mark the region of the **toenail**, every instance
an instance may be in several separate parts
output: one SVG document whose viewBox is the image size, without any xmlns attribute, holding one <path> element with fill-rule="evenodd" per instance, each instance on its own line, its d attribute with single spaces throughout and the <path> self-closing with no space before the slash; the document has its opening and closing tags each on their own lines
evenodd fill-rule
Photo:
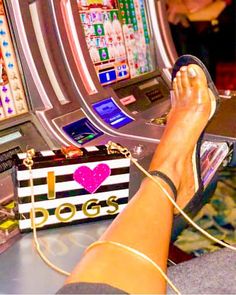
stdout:
<svg viewBox="0 0 236 295">
<path fill-rule="evenodd" d="M 174 83 L 176 83 L 177 79 L 176 80 L 176 76 L 173 80 Z"/>
<path fill-rule="evenodd" d="M 180 70 L 184 72 L 185 70 L 186 72 L 187 68 L 188 67 L 184 66 L 183 67 L 182 66 Z"/>
<path fill-rule="evenodd" d="M 188 76 L 191 78 L 193 78 L 197 76 L 197 75 L 196 71 L 192 68 L 188 68 Z"/>
<path fill-rule="evenodd" d="M 179 72 L 177 72 L 176 76 L 180 77 L 181 75 L 181 73 Z"/>
</svg>

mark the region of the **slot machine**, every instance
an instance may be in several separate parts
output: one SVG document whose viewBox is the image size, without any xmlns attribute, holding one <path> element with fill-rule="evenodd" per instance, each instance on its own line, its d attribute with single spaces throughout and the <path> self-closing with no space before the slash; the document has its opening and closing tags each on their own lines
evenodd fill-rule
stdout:
<svg viewBox="0 0 236 295">
<path fill-rule="evenodd" d="M 126 1 L 74 1 L 70 0 L 52 1 L 22 1 L 12 0 L 6 2 L 9 13 L 13 19 L 13 27 L 19 41 L 19 50 L 22 56 L 27 61 L 28 71 L 34 79 L 38 78 L 36 85 L 45 84 L 44 91 L 45 95 L 42 99 L 43 104 L 36 114 L 51 136 L 58 139 L 60 143 L 73 144 L 80 146 L 103 144 L 112 139 L 129 148 L 135 157 L 147 168 L 152 155 L 164 129 L 164 125 L 150 121 L 153 116 L 162 116 L 168 111 L 170 103 L 167 79 L 169 71 L 168 67 L 174 57 L 170 42 L 163 41 L 155 56 L 155 48 L 158 31 L 155 27 L 164 28 L 158 24 L 164 21 L 163 6 L 159 2 L 138 0 Z M 149 105 L 139 112 L 130 110 L 122 104 L 119 94 L 126 95 L 131 90 L 136 93 L 134 105 L 147 99 L 143 91 L 152 93 L 157 99 L 149 100 Z M 227 135 L 214 133 L 206 135 L 206 140 L 234 142 L 233 138 Z M 32 60 L 37 71 L 33 72 L 29 65 Z M 158 66 L 158 58 L 163 62 L 163 71 Z M 139 183 L 138 179 L 142 179 L 134 173 L 135 183 Z M 163 39 L 168 39 L 167 33 L 162 33 Z M 160 90 L 154 90 L 154 84 Z M 168 50 L 163 46 L 169 44 Z"/>
<path fill-rule="evenodd" d="M 147 168 L 151 156 L 157 144 L 164 129 L 163 125 L 150 124 L 150 120 L 154 117 L 162 117 L 169 108 L 169 82 L 171 62 L 173 53 L 170 48 L 157 51 L 152 46 L 151 39 L 168 37 L 160 31 L 161 26 L 157 24 L 158 30 L 149 21 L 151 17 L 156 18 L 158 13 L 157 7 L 162 7 L 161 1 L 128 1 L 138 5 L 140 14 L 136 18 L 128 19 L 138 8 L 126 7 L 122 13 L 121 4 L 126 1 L 76 1 L 42 0 L 38 1 L 26 0 L 7 0 L 5 2 L 16 40 L 22 65 L 26 78 L 28 91 L 31 95 L 31 103 L 36 118 L 52 141 L 50 147 L 73 144 L 80 146 L 103 144 L 111 139 L 128 147 L 136 158 Z M 1 257 L 1 264 L 8 266 L 17 263 L 18 267 L 12 267 L 10 274 L 2 271 L 1 275 L 2 289 L 7 293 L 16 291 L 16 281 L 18 291 L 32 293 L 42 291 L 55 293 L 65 279 L 46 266 L 44 268 L 32 248 L 32 240 L 26 236 L 12 249 L 10 258 L 7 254 Z M 81 231 L 72 227 L 51 232 L 49 238 L 46 233 L 42 233 L 42 238 L 46 241 L 45 252 L 53 259 L 57 258 L 65 269 L 71 269 L 74 262 L 86 246 L 99 236 L 108 224 L 86 224 Z M 112 45 L 111 37 L 109 45 L 98 49 L 96 46 L 105 45 L 106 36 L 115 29 L 118 43 Z M 138 17 L 143 25 L 142 33 L 136 34 L 134 27 Z M 140 180 L 136 173 L 131 173 L 131 183 L 136 189 Z M 143 58 L 138 59 L 134 42 L 135 38 L 140 38 L 140 43 L 137 49 L 143 54 Z M 126 26 L 127 38 L 126 42 L 124 35 L 120 36 L 120 28 L 124 22 Z M 91 22 L 94 32 L 92 40 L 87 34 L 91 28 Z M 46 278 L 50 278 L 49 284 L 40 283 Z M 14 282 L 9 285 L 9 276 L 14 277 Z M 158 67 L 159 63 L 163 63 L 163 69 Z M 128 57 L 128 47 L 131 50 Z M 147 28 L 143 27 L 147 21 Z M 37 144 L 38 149 L 42 148 Z"/>
<path fill-rule="evenodd" d="M 156 147 L 156 143 L 147 142 L 146 146 L 140 145 L 141 137 L 121 137 L 119 132 L 112 132 L 100 121 L 94 118 L 91 113 L 86 113 L 78 96 L 86 95 L 87 90 L 84 84 L 78 88 L 69 75 L 69 70 L 64 66 L 59 43 L 56 43 L 57 47 L 53 47 L 55 39 L 50 23 L 50 19 L 45 23 L 37 8 L 41 1 L 35 5 L 35 1 L 8 1 L 4 2 L 14 35 L 14 39 L 18 49 L 19 57 L 22 63 L 22 71 L 26 78 L 27 91 L 30 97 L 30 106 L 32 110 L 32 114 L 35 118 L 49 143 L 44 146 L 39 144 L 37 140 L 31 137 L 29 144 L 37 150 L 44 150 L 71 144 L 82 146 L 104 144 L 109 140 L 117 141 L 132 150 L 135 157 L 140 159 L 144 165 L 148 166 L 151 155 Z M 60 277 L 49 269 L 45 270 L 38 259 L 34 260 L 36 254 L 32 246 L 31 236 L 26 235 L 10 249 L 1 255 L 1 265 L 5 265 L 7 270 L 12 263 L 18 267 L 12 267 L 10 272 L 1 269 L 1 289 L 8 293 L 12 290 L 31 290 L 34 294 L 35 290 L 55 291 L 64 278 Z M 58 243 L 67 251 L 62 253 L 64 267 L 64 262 L 74 261 L 74 254 L 78 249 L 82 251 L 87 242 L 95 238 L 109 224 L 101 222 L 86 226 L 78 234 L 78 228 L 60 229 L 60 231 L 55 231 L 56 235 L 48 238 L 46 233 L 47 244 L 50 248 L 53 241 L 60 241 L 63 236 L 67 239 Z M 132 185 L 130 189 L 130 195 L 134 194 L 140 183 L 141 176 L 134 172 L 131 176 L 130 182 Z M 46 283 L 42 285 L 36 277 L 47 276 L 54 282 L 48 287 Z M 19 283 L 17 287 L 13 281 L 10 285 L 11 276 Z M 54 256 L 59 257 L 60 253 L 54 247 Z M 71 241 L 70 250 L 66 246 L 67 241 Z M 45 249 L 49 257 L 51 256 L 50 250 Z M 71 55 L 70 66 L 74 63 Z M 124 113 L 124 117 L 130 120 L 129 116 Z M 25 269 L 28 274 L 25 281 Z M 33 284 L 27 284 L 32 279 Z M 25 261 L 29 262 L 26 266 Z M 123 116 L 121 111 L 119 115 Z M 22 151 L 26 149 L 25 145 Z M 35 271 L 27 271 L 33 269 Z"/>
<path fill-rule="evenodd" d="M 162 121 L 155 118 L 162 118 L 168 111 L 170 104 L 169 93 L 170 69 L 174 62 L 176 55 L 171 39 L 165 15 L 165 7 L 162 1 L 145 1 L 139 0 L 127 1 L 123 0 L 117 1 L 74 1 L 70 0 L 54 1 L 43 2 L 36 1 L 35 7 L 44 23 L 50 18 L 55 31 L 57 42 L 72 81 L 83 94 L 77 96 L 86 117 L 100 126 L 101 130 L 117 137 L 121 141 L 127 138 L 140 140 L 142 144 L 131 148 L 131 151 L 138 151 L 140 158 L 146 156 L 148 150 L 149 161 L 153 151 L 153 144 L 158 142 L 164 129 Z M 220 159 L 222 154 L 232 153 L 231 149 L 235 140 L 234 122 L 230 117 L 225 121 L 225 107 L 236 103 L 228 100 L 222 103 L 222 107 L 208 128 L 209 132 L 205 137 L 207 143 L 203 146 L 202 155 L 203 167 L 207 164 L 207 169 L 203 171 L 203 177 L 208 175 L 210 162 L 216 169 L 215 163 Z M 79 129 L 77 120 L 71 124 L 62 128 L 71 137 L 71 127 Z M 212 157 L 212 151 L 216 152 L 213 162 L 208 160 Z M 209 177 L 204 186 L 207 187 L 210 182 Z M 222 127 L 219 121 L 227 123 Z"/>
<path fill-rule="evenodd" d="M 16 48 L 12 32 L 10 29 L 2 1 L 0 1 L 0 184 L 0 188 L 1 202 L 7 199 L 11 199 L 13 195 L 13 186 L 11 176 L 11 169 L 13 164 L 12 160 L 12 156 L 21 151 L 25 151 L 27 147 L 31 147 L 33 142 L 40 149 L 46 149 L 54 144 L 52 142 L 44 131 L 35 114 L 32 104 L 32 100 L 27 88 Z"/>
<path fill-rule="evenodd" d="M 80 146 L 103 144 L 112 139 L 129 148 L 133 155 L 140 160 L 147 169 L 152 155 L 164 129 L 163 125 L 151 124 L 142 114 L 162 114 L 168 110 L 170 102 L 168 98 L 169 89 L 155 59 L 153 44 L 151 23 L 148 22 L 149 10 L 155 2 L 139 0 L 128 1 L 74 1 L 70 0 L 52 1 L 24 1 L 12 0 L 6 2 L 9 14 L 12 18 L 12 23 L 16 38 L 19 43 L 19 50 L 21 58 L 26 61 L 23 65 L 25 71 L 35 82 L 38 92 L 42 92 L 41 99 L 35 112 L 41 123 L 53 139 L 57 139 L 60 144 L 74 144 Z M 127 89 L 141 88 L 146 90 L 153 85 L 154 81 L 163 92 L 161 98 L 153 102 L 153 106 L 135 115 L 122 105 L 116 91 L 121 86 Z M 233 138 L 223 134 L 207 134 L 206 139 L 223 142 L 234 142 Z M 138 172 L 131 173 L 135 180 L 135 189 L 131 191 L 131 195 L 137 190 L 141 177 Z M 142 92 L 136 96 L 142 101 Z M 29 89 L 33 91 L 29 83 Z"/>
<path fill-rule="evenodd" d="M 83 110 L 89 118 L 94 120 L 108 132 L 124 138 L 136 138 L 141 141 L 158 143 L 164 128 L 164 122 L 170 106 L 170 71 L 176 56 L 165 14 L 165 4 L 161 1 L 145 1 L 139 0 L 125 1 L 74 1 L 70 0 L 54 1 L 43 2 L 35 1 L 39 14 L 41 10 L 41 17 L 46 23 L 50 17 L 54 27 L 59 48 L 63 52 L 62 57 L 68 69 L 71 80 L 77 88 L 77 93 L 83 94 L 76 96 Z M 231 128 L 226 131 L 219 127 L 219 120 L 214 120 L 205 139 L 210 140 L 229 141 L 236 136 Z M 224 112 L 222 107 L 220 113 Z"/>
<path fill-rule="evenodd" d="M 0 210 L 0 253 L 4 249 L 4 245 L 11 244 L 12 240 L 19 234 L 17 221 L 14 218 L 14 196 L 15 186 L 12 180 L 13 156 L 20 152 L 24 152 L 27 148 L 36 147 L 41 150 L 46 150 L 50 147 L 54 147 L 54 142 L 50 139 L 35 114 L 35 108 L 33 101 L 32 93 L 29 93 L 24 74 L 22 70 L 22 65 L 18 55 L 17 46 L 15 42 L 14 33 L 11 28 L 7 14 L 2 1 L 0 1 Z"/>
<path fill-rule="evenodd" d="M 138 137 L 141 141 L 152 142 L 158 142 L 164 126 L 153 126 L 148 120 L 144 120 L 145 116 L 150 118 L 161 116 L 169 109 L 169 89 L 157 65 L 152 31 L 148 19 L 148 13 L 145 1 L 133 1 L 125 3 L 116 1 L 96 3 L 72 1 L 50 1 L 49 8 L 53 17 L 54 25 L 57 29 L 58 39 L 63 40 L 60 45 L 65 53 L 65 58 L 72 54 L 77 67 L 77 71 L 72 69 L 71 73 L 81 86 L 78 76 L 82 78 L 83 83 L 88 89 L 88 93 L 81 98 L 81 103 L 86 111 L 92 113 L 94 117 L 112 132 L 124 137 Z M 70 44 L 70 50 L 67 54 L 68 48 Z M 158 108 L 154 107 L 158 102 Z"/>
<path fill-rule="evenodd" d="M 60 43 L 64 41 L 57 39 L 57 28 L 54 26 L 52 12 L 46 2 L 36 1 L 16 1 L 14 0 L 5 2 L 9 14 L 12 18 L 12 25 L 18 46 L 20 59 L 25 61 L 22 66 L 28 78 L 34 81 L 34 83 L 28 83 L 28 88 L 31 93 L 41 94 L 38 99 L 32 99 L 36 116 L 53 142 L 55 147 L 59 147 L 63 145 L 75 145 L 82 147 L 89 145 L 94 145 L 105 144 L 110 140 L 117 142 L 126 147 L 132 152 L 135 157 L 140 159 L 147 169 L 158 140 L 156 137 L 154 142 L 148 139 L 145 145 L 140 142 L 144 139 L 140 136 L 122 136 L 118 129 L 115 131 L 104 124 L 102 120 L 93 115 L 85 106 L 86 100 L 84 103 L 81 97 L 96 94 L 95 88 L 100 86 L 98 82 L 89 81 L 89 83 L 84 83 L 83 76 L 76 78 L 81 81 L 79 87 L 70 74 L 70 67 L 77 68 L 73 58 L 71 55 L 69 46 L 65 46 L 67 61 L 63 59 L 63 53 Z M 112 117 L 112 124 L 118 127 L 128 124 L 133 120 L 130 116 L 117 107 L 116 103 L 110 98 L 107 113 L 103 115 Z M 134 171 L 131 175 L 133 185 L 131 186 L 130 195 L 134 194 L 138 188 L 142 174 L 133 167 Z M 37 150 L 41 149 L 36 146 Z"/>
</svg>

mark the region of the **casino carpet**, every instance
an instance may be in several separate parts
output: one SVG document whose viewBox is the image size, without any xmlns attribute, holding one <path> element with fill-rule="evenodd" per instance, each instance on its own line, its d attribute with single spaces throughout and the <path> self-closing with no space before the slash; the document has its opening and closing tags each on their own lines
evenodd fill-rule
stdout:
<svg viewBox="0 0 236 295">
<path fill-rule="evenodd" d="M 217 238 L 231 244 L 236 244 L 236 168 L 225 168 L 219 172 L 219 178 L 216 190 L 209 202 L 205 205 L 194 219 L 197 224 Z M 184 230 L 175 243 L 176 246 L 185 252 L 192 253 L 197 256 L 198 256 L 207 252 L 213 252 L 217 250 L 221 247 L 205 237 L 191 226 Z"/>
</svg>

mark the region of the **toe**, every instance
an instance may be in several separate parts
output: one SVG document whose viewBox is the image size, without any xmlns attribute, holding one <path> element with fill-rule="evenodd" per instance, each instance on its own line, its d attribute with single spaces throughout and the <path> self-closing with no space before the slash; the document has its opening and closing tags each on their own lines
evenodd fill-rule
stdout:
<svg viewBox="0 0 236 295">
<path fill-rule="evenodd" d="M 192 89 L 191 91 L 193 95 L 192 98 L 192 102 L 194 102 L 194 101 L 198 104 L 202 104 L 202 108 L 207 109 L 211 106 L 211 101 L 209 96 L 209 92 L 207 80 L 206 76 L 203 70 L 199 66 L 195 64 L 192 64 L 188 66 L 187 72 L 189 79 L 190 85 Z"/>
<path fill-rule="evenodd" d="M 176 75 L 177 86 L 179 94 L 180 95 L 183 90 L 182 85 L 181 73 L 179 70 Z"/>
<path fill-rule="evenodd" d="M 185 65 L 183 68 L 182 66 L 180 70 L 181 72 L 181 81 L 183 90 L 186 91 L 188 88 L 189 90 L 190 84 L 189 78 L 188 75 L 187 68 Z"/>
<path fill-rule="evenodd" d="M 198 65 L 192 64 L 187 67 L 187 74 L 190 85 L 191 86 L 193 87 L 198 86 L 196 87 L 202 86 L 200 87 L 205 86 L 207 87 L 207 80 L 205 74 L 201 68 Z"/>
<path fill-rule="evenodd" d="M 174 78 L 173 83 L 173 93 L 171 97 L 172 106 L 174 106 L 176 103 L 176 101 L 179 97 L 179 92 L 177 82 L 177 78 Z"/>
</svg>

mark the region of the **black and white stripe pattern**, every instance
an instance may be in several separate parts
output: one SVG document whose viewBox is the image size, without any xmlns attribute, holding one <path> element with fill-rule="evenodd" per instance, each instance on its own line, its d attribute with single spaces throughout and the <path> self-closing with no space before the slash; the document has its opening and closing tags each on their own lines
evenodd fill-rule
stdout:
<svg viewBox="0 0 236 295">
<path fill-rule="evenodd" d="M 115 216 L 127 205 L 129 194 L 130 160 L 120 154 L 112 155 L 108 155 L 106 146 L 97 146 L 95 147 L 82 148 L 83 156 L 75 159 L 66 159 L 60 150 L 52 151 L 44 151 L 37 153 L 33 159 L 32 176 L 34 184 L 33 188 L 35 200 L 35 208 L 42 208 L 47 211 L 47 219 L 41 228 L 55 227 L 63 224 L 57 217 L 55 213 L 56 209 L 66 203 L 72 205 L 76 211 L 73 215 L 67 206 L 59 213 L 62 219 L 72 216 L 69 221 L 63 223 L 64 225 L 77 223 L 85 221 L 92 221 L 99 218 L 104 219 L 106 216 L 110 218 L 113 211 Z M 16 161 L 16 169 L 17 195 L 19 218 L 19 226 L 21 231 L 26 231 L 31 229 L 30 212 L 32 208 L 31 197 L 31 189 L 29 185 L 30 174 L 28 169 L 23 165 L 23 160 L 27 154 L 18 154 Z M 73 174 L 75 170 L 81 166 L 87 166 L 92 170 L 100 163 L 109 165 L 111 171 L 110 175 L 93 194 L 89 193 L 85 188 L 73 179 Z M 48 200 L 48 190 L 47 177 L 48 173 L 53 171 L 55 175 L 55 198 Z M 35 224 L 39 224 L 43 219 L 42 214 L 36 212 Z M 90 218 L 84 212 L 86 209 L 87 214 L 96 215 Z M 87 201 L 88 205 L 85 210 L 83 207 Z M 112 204 L 107 200 L 112 197 Z M 88 202 L 94 198 L 94 202 Z"/>
</svg>

